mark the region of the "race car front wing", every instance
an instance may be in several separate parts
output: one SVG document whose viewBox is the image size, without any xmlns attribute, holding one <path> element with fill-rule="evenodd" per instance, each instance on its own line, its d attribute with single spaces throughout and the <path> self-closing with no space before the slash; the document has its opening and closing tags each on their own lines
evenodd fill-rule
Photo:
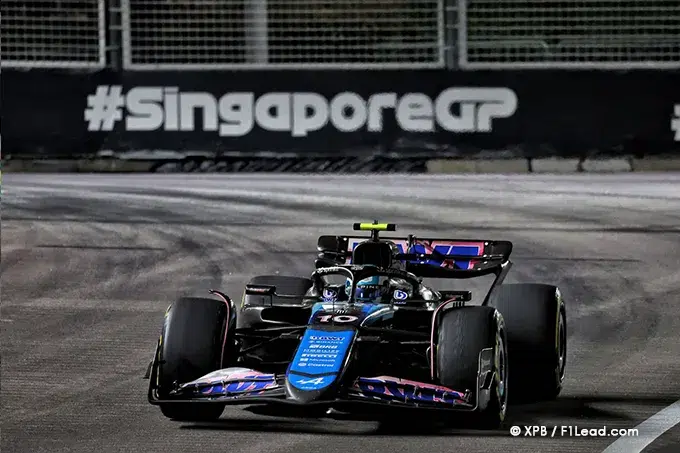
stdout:
<svg viewBox="0 0 680 453">
<path fill-rule="evenodd" d="M 461 392 L 437 385 L 407 380 L 389 376 L 363 377 L 356 378 L 348 388 L 340 388 L 334 398 L 302 402 L 292 397 L 285 390 L 285 376 L 264 373 L 242 368 L 221 369 L 188 383 L 180 384 L 164 399 L 159 398 L 155 387 L 151 385 L 149 389 L 149 400 L 150 404 L 183 403 L 219 403 L 233 405 L 274 404 L 288 404 L 302 406 L 334 406 L 348 404 L 367 404 L 438 410 L 471 411 L 476 410 L 476 404 L 472 403 L 471 391 Z"/>
</svg>

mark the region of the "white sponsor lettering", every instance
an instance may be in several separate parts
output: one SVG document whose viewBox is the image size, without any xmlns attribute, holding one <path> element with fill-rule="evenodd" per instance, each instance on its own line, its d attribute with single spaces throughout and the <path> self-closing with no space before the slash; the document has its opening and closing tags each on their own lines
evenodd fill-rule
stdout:
<svg viewBox="0 0 680 453">
<path fill-rule="evenodd" d="M 203 131 L 214 132 L 223 137 L 241 137 L 251 133 L 256 125 L 267 131 L 287 132 L 294 137 L 304 137 L 331 124 L 337 131 L 351 133 L 364 129 L 370 132 L 383 132 L 385 110 L 393 110 L 397 124 L 402 130 L 410 132 L 433 132 L 439 128 L 453 133 L 492 132 L 492 119 L 512 117 L 517 108 L 518 100 L 514 90 L 502 87 L 465 87 L 444 89 L 434 100 L 426 94 L 416 92 L 399 95 L 393 92 L 375 93 L 366 99 L 354 92 L 341 92 L 329 100 L 315 92 L 281 92 L 267 93 L 257 97 L 253 92 L 228 92 L 218 98 L 207 92 L 180 92 L 179 87 L 148 86 L 132 88 L 124 95 L 120 85 L 101 85 L 87 99 L 85 118 L 90 131 L 111 131 L 116 122 L 123 120 L 127 131 L 196 131 L 198 116 Z"/>
<path fill-rule="evenodd" d="M 347 323 L 355 321 L 359 319 L 357 316 L 349 315 L 325 315 L 320 317 L 319 318 L 319 322 L 323 323 L 334 322 L 343 323 Z"/>
<path fill-rule="evenodd" d="M 334 341 L 341 342 L 345 340 L 341 337 L 323 336 L 310 336 L 309 339 L 315 341 Z"/>
<path fill-rule="evenodd" d="M 318 385 L 323 384 L 324 380 L 323 376 L 318 378 L 310 379 L 301 379 L 296 382 L 299 384 L 314 384 Z"/>
<path fill-rule="evenodd" d="M 308 353 L 304 353 L 300 356 L 302 357 L 323 358 L 321 357 L 330 358 L 335 358 L 339 355 L 337 354 L 318 354 Z"/>
</svg>

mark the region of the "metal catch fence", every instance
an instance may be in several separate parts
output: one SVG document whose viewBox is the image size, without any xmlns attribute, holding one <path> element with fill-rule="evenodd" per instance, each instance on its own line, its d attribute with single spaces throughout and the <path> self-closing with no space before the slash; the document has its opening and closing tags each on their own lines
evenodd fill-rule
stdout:
<svg viewBox="0 0 680 453">
<path fill-rule="evenodd" d="M 588 68 L 610 69 L 644 68 L 680 68 L 680 1 L 673 0 L 460 0 L 459 64 L 462 68 L 471 69 Z"/>
<path fill-rule="evenodd" d="M 27 68 L 41 67 L 48 68 L 101 68 L 106 66 L 106 30 L 105 19 L 106 9 L 105 0 L 43 1 L 33 1 L 1 0 L 0 5 L 0 13 L 2 20 L 0 31 L 2 67 Z"/>
<path fill-rule="evenodd" d="M 566 69 L 570 68 L 627 69 L 637 68 L 680 69 L 680 0 L 190 0 L 2 0 L 0 4 L 2 57 L 2 66 L 20 68 L 100 68 L 110 65 L 134 70 L 303 69 L 387 69 L 391 68 L 508 69 Z"/>
<path fill-rule="evenodd" d="M 124 0 L 123 5 L 124 67 L 134 69 L 240 69 L 269 68 L 408 67 L 443 67 L 443 0 L 237 0 Z"/>
</svg>

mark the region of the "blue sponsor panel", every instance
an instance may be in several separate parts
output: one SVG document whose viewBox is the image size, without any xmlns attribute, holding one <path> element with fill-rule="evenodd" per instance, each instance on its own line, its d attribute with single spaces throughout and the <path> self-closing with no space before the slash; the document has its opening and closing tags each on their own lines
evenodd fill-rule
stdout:
<svg viewBox="0 0 680 453">
<path fill-rule="evenodd" d="M 287 379 L 296 388 L 307 391 L 323 389 L 331 385 L 342 369 L 345 357 L 355 335 L 355 330 L 339 331 L 327 331 L 308 329 L 305 333 L 287 372 Z"/>
<path fill-rule="evenodd" d="M 332 384 L 337 376 L 336 374 L 316 377 L 311 377 L 299 375 L 293 372 L 288 374 L 288 379 L 291 384 L 298 389 L 308 391 L 313 391 L 325 388 Z"/>
</svg>

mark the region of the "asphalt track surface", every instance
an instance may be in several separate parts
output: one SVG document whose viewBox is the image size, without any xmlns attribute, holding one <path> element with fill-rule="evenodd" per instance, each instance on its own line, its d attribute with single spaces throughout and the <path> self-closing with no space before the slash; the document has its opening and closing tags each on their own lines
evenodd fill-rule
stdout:
<svg viewBox="0 0 680 453">
<path fill-rule="evenodd" d="M 280 271 L 298 276 L 311 273 L 317 235 L 324 233 L 350 234 L 353 221 L 394 221 L 402 234 L 510 239 L 516 244 L 510 282 L 554 282 L 562 288 L 568 305 L 569 331 L 568 379 L 558 402 L 512 408 L 507 425 L 576 426 L 580 428 L 633 428 L 680 397 L 680 176 L 672 174 L 541 176 L 401 176 L 321 177 L 261 175 L 159 175 L 10 175 L 3 180 L 2 239 L 2 452 L 259 452 L 455 452 L 601 452 L 617 438 L 564 436 L 546 437 L 510 437 L 508 428 L 492 432 L 432 428 L 413 419 L 389 422 L 299 419 L 290 420 L 228 407 L 220 422 L 198 425 L 171 422 L 146 401 L 147 381 L 141 379 L 153 352 L 165 308 L 180 294 L 205 295 L 208 288 L 221 288 L 239 299 L 243 285 L 252 275 Z M 645 453 L 677 452 L 680 430 L 677 425 L 645 449 Z"/>
</svg>

